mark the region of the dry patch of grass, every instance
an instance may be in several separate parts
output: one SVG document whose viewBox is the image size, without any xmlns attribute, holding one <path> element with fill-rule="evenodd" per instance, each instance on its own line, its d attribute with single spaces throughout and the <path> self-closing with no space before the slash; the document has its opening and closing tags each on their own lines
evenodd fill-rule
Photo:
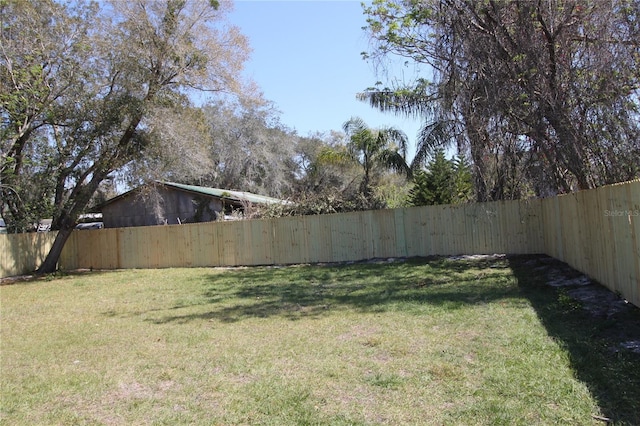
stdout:
<svg viewBox="0 0 640 426">
<path fill-rule="evenodd" d="M 582 374 L 587 370 L 572 339 L 585 339 L 590 330 L 550 328 L 554 315 L 566 322 L 580 314 L 564 312 L 553 289 L 543 288 L 523 266 L 504 259 L 491 261 L 424 259 L 400 263 L 274 268 L 137 270 L 62 276 L 1 287 L 1 422 L 8 424 L 248 424 L 278 425 L 463 424 L 598 424 L 594 416 L 618 416 L 619 423 L 640 421 L 627 411 L 614 412 L 626 396 L 603 397 L 599 392 L 607 384 Z M 618 381 L 633 355 L 620 353 L 607 366 Z M 627 375 L 627 396 L 638 396 L 639 376 Z"/>
</svg>

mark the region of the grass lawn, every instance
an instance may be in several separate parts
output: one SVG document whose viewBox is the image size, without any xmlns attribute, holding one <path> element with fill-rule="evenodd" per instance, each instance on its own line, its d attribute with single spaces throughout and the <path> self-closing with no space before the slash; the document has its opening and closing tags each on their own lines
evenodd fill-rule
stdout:
<svg viewBox="0 0 640 426">
<path fill-rule="evenodd" d="M 416 259 L 405 262 L 272 268 L 135 270 L 61 275 L 1 287 L 0 423 L 10 425 L 73 424 L 135 425 L 158 424 L 251 425 L 498 424 L 604 424 L 597 416 L 610 418 L 617 424 L 640 424 L 640 356 L 622 349 L 613 351 L 605 331 L 617 327 L 619 318 L 592 318 L 559 291 L 547 286 L 529 258 L 484 260 Z"/>
</svg>

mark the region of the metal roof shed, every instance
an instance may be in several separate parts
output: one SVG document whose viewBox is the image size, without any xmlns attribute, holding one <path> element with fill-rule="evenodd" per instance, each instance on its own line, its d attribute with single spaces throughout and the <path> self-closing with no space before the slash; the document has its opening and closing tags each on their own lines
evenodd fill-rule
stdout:
<svg viewBox="0 0 640 426">
<path fill-rule="evenodd" d="M 246 192 L 168 182 L 157 181 L 155 183 L 139 187 L 108 200 L 99 207 L 103 215 L 104 228 L 108 228 L 201 222 L 217 220 L 234 210 L 244 211 L 247 207 L 253 204 L 289 203 L 286 201 L 261 195 Z"/>
</svg>

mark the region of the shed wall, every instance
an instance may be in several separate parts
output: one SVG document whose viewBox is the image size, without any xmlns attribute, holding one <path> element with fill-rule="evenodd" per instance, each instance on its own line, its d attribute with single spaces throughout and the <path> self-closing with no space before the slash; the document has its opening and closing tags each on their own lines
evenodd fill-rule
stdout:
<svg viewBox="0 0 640 426">
<path fill-rule="evenodd" d="M 133 193 L 102 208 L 104 228 L 115 228 L 201 222 L 215 221 L 218 212 L 222 212 L 223 204 L 220 199 L 203 196 L 198 196 L 188 192 L 164 188 L 159 188 L 155 193 L 147 194 Z"/>
</svg>

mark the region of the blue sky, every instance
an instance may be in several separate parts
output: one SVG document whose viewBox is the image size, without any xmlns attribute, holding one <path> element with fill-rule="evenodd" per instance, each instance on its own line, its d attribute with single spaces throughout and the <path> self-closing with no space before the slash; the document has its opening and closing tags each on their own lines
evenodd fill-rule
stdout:
<svg viewBox="0 0 640 426">
<path fill-rule="evenodd" d="M 268 100 L 273 101 L 282 113 L 281 118 L 282 123 L 297 130 L 298 134 L 305 136 L 314 131 L 340 130 L 343 123 L 353 116 L 358 116 L 364 119 L 370 127 L 394 126 L 405 131 L 413 144 L 419 127 L 419 121 L 382 113 L 355 98 L 356 94 L 380 80 L 386 83 L 385 79 L 378 76 L 373 66 L 362 59 L 360 53 L 368 49 L 368 37 L 361 28 L 366 24 L 360 1 L 308 1 L 236 0 L 234 10 L 229 17 L 229 21 L 240 28 L 242 33 L 249 38 L 253 53 L 245 68 L 245 75 L 257 83 Z M 394 77 L 409 81 L 413 76 L 409 68 L 397 67 Z"/>
</svg>

